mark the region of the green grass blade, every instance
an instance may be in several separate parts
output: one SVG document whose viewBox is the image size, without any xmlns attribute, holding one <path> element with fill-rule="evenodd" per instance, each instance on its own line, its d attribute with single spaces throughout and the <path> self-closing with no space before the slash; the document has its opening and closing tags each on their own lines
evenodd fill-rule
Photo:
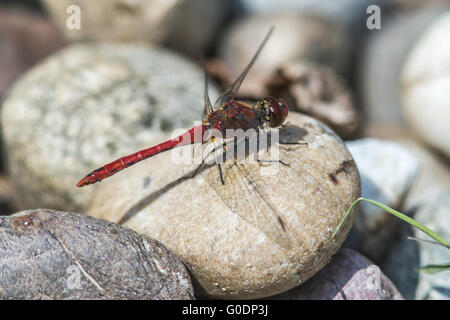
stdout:
<svg viewBox="0 0 450 320">
<path fill-rule="evenodd" d="M 364 198 L 360 197 L 352 203 L 352 204 L 345 214 L 342 220 L 338 226 L 333 234 L 335 236 L 346 219 L 358 202 L 365 201 L 370 203 L 384 210 L 389 213 L 390 213 L 404 221 L 412 225 L 422 231 L 429 236 L 444 246 L 448 249 L 450 249 L 450 243 L 448 242 L 440 236 L 430 229 L 424 226 L 418 222 L 411 218 L 385 205 L 374 200 Z"/>
<path fill-rule="evenodd" d="M 449 264 L 435 265 L 428 265 L 421 267 L 417 270 L 422 271 L 423 271 L 430 274 L 433 274 L 444 271 L 450 271 L 450 262 Z"/>
</svg>

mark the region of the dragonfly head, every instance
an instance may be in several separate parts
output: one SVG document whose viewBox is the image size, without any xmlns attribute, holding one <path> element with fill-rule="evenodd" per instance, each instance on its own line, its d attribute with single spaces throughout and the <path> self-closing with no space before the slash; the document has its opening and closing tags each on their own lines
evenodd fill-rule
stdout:
<svg viewBox="0 0 450 320">
<path fill-rule="evenodd" d="M 288 109 L 284 103 L 281 99 L 279 100 L 273 97 L 269 96 L 264 99 L 262 103 L 262 107 L 265 111 L 265 120 L 270 127 L 277 127 L 281 125 L 285 120 L 288 114 Z"/>
</svg>

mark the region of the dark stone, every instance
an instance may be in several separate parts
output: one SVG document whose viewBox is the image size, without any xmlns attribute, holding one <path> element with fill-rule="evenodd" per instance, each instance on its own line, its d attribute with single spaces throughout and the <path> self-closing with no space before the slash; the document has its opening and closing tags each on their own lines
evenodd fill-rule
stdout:
<svg viewBox="0 0 450 320">
<path fill-rule="evenodd" d="M 193 299 L 193 288 L 187 271 L 178 258 L 159 242 L 107 221 L 77 214 L 44 209 L 23 211 L 8 217 L 4 216 L 0 217 L 0 288 L 0 299 Z"/>
</svg>

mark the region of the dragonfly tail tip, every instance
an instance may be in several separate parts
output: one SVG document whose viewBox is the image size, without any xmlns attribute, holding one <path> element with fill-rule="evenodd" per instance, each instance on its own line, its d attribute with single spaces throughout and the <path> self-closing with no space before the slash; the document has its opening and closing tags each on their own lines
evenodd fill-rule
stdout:
<svg viewBox="0 0 450 320">
<path fill-rule="evenodd" d="M 76 185 L 76 187 L 82 187 L 87 185 L 90 184 L 88 180 L 85 178 L 81 179 Z"/>
</svg>

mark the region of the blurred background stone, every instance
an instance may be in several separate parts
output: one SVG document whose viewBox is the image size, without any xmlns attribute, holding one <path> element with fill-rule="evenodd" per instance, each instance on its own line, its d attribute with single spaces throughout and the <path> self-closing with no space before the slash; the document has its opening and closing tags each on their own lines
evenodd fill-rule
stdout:
<svg viewBox="0 0 450 320">
<path fill-rule="evenodd" d="M 218 55 L 234 79 L 242 71 L 252 58 L 265 35 L 269 30 L 271 26 L 275 26 L 275 30 L 248 75 L 240 90 L 240 96 L 264 97 L 267 93 L 264 85 L 275 70 L 282 65 L 294 60 L 301 59 L 309 60 L 332 68 L 343 73 L 347 70 L 349 61 L 349 49 L 347 45 L 349 40 L 341 27 L 323 18 L 299 14 L 268 14 L 264 15 L 255 15 L 236 21 L 228 28 L 219 44 Z"/>
<path fill-rule="evenodd" d="M 426 242 L 410 240 L 406 238 L 412 236 L 416 238 L 435 241 L 421 231 L 408 226 L 402 228 L 398 236 L 400 241 L 394 242 L 382 266 L 383 270 L 397 286 L 407 299 L 450 299 L 450 272 L 446 271 L 434 274 L 428 274 L 424 272 L 419 272 L 418 268 L 427 265 L 444 264 L 448 264 L 450 260 L 450 254 L 449 250 L 441 246 Z M 413 217 L 419 222 L 432 230 L 448 241 L 450 238 L 450 191 L 437 195 L 430 199 L 419 208 Z"/>
<path fill-rule="evenodd" d="M 133 41 L 153 42 L 167 45 L 182 52 L 197 56 L 203 53 L 209 46 L 213 37 L 221 23 L 227 14 L 227 1 L 217 0 L 140 0 L 136 1 L 124 0 L 42 0 L 51 16 L 69 41 L 86 40 Z M 66 11 L 71 4 L 80 7 L 81 17 L 81 29 L 70 29 L 66 27 L 66 22 L 69 15 Z"/>
<path fill-rule="evenodd" d="M 402 76 L 402 87 L 403 109 L 407 122 L 423 140 L 443 153 L 450 159 L 450 40 L 450 9 L 432 24 L 416 43 L 405 64 Z"/>
<path fill-rule="evenodd" d="M 395 142 L 366 138 L 347 142 L 346 144 L 356 163 L 361 177 L 362 196 L 382 203 L 390 207 L 401 211 L 406 197 L 419 171 L 419 163 L 406 148 Z M 361 202 L 355 219 L 355 223 L 346 242 L 346 246 L 356 249 L 377 263 L 389 247 L 393 236 L 400 220 L 381 209 L 369 203 Z"/>
<path fill-rule="evenodd" d="M 402 123 L 404 118 L 402 112 L 400 76 L 404 62 L 415 42 L 421 34 L 442 12 L 442 7 L 427 6 L 420 10 L 404 13 L 394 13 L 390 15 L 382 15 L 382 29 L 366 33 L 365 44 L 362 50 L 356 72 L 358 80 L 356 84 L 358 90 L 365 119 L 369 123 Z"/>
<path fill-rule="evenodd" d="M 332 69 L 321 67 L 320 65 L 309 62 L 299 60 L 281 65 L 269 81 L 267 85 L 269 88 L 269 94 L 283 99 L 287 104 L 290 110 L 295 110 L 307 114 L 320 120 L 329 126 L 343 139 L 355 136 L 359 127 L 360 123 L 359 115 L 354 105 L 351 93 L 345 85 L 345 81 L 334 73 Z"/>
<path fill-rule="evenodd" d="M 364 29 L 367 16 L 366 10 L 369 5 L 377 5 L 384 9 L 385 2 L 378 0 L 342 0 L 338 1 L 330 0 L 263 0 L 241 0 L 243 9 L 251 15 L 263 13 L 269 14 L 283 12 L 299 12 L 308 13 L 324 17 L 335 22 L 345 27 L 346 31 L 350 33 L 358 32 Z"/>
<path fill-rule="evenodd" d="M 62 37 L 56 27 L 46 18 L 22 8 L 0 7 L 0 103 L 13 82 L 25 71 L 38 62 L 63 46 L 63 42 Z"/>
<path fill-rule="evenodd" d="M 163 132 L 170 132 L 175 129 L 193 126 L 195 119 L 200 121 L 203 108 L 203 74 L 196 65 L 169 51 L 148 45 L 104 44 L 94 43 L 72 45 L 31 70 L 13 88 L 1 111 L 1 119 L 9 172 L 18 189 L 22 208 L 48 207 L 81 212 L 87 205 L 92 194 L 92 188 L 77 189 L 74 184 L 89 172 L 120 157 L 149 146 Z M 211 87 L 212 97 L 217 96 L 217 92 Z"/>
<path fill-rule="evenodd" d="M 403 300 L 403 297 L 394 285 L 384 274 L 378 266 L 365 257 L 355 251 L 347 248 L 343 248 L 334 256 L 326 267 L 313 277 L 303 284 L 284 293 L 269 298 L 267 299 L 286 300 Z"/>
<path fill-rule="evenodd" d="M 448 0 L 430 0 L 426 1 L 420 0 L 393 0 L 393 6 L 398 10 L 418 10 L 430 5 L 439 5 L 446 6 L 450 5 L 450 1 Z"/>
</svg>

